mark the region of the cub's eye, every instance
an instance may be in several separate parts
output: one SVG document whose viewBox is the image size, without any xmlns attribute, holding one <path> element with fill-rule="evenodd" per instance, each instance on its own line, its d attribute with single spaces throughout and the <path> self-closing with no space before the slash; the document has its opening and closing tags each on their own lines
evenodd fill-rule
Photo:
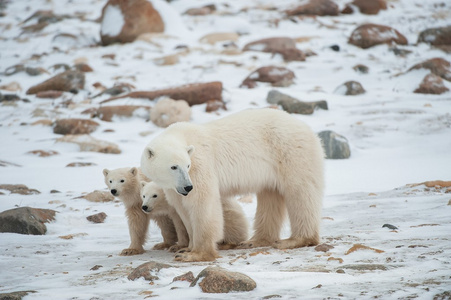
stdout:
<svg viewBox="0 0 451 300">
<path fill-rule="evenodd" d="M 177 166 L 171 166 L 172 171 L 173 170 L 177 170 Z"/>
<path fill-rule="evenodd" d="M 126 181 L 124 180 L 119 181 L 122 183 L 123 183 Z"/>
<path fill-rule="evenodd" d="M 187 167 L 189 170 L 190 166 L 190 165 L 188 165 Z"/>
<path fill-rule="evenodd" d="M 145 195 L 144 195 L 141 197 L 145 198 Z"/>
<path fill-rule="evenodd" d="M 111 180 L 108 182 L 112 183 L 112 180 Z"/>
<path fill-rule="evenodd" d="M 157 198 L 157 195 L 155 194 L 151 197 L 156 198 Z"/>
</svg>

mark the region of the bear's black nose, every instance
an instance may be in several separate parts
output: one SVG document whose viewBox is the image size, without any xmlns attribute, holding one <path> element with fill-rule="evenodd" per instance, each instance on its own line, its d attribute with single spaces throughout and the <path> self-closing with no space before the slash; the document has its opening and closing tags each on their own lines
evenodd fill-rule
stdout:
<svg viewBox="0 0 451 300">
<path fill-rule="evenodd" d="M 148 207 L 149 206 L 144 206 L 146 205 L 142 206 L 142 210 L 144 211 L 147 211 Z"/>
<path fill-rule="evenodd" d="M 112 189 L 111 192 L 114 196 L 117 192 L 117 190 L 116 189 Z"/>
<path fill-rule="evenodd" d="M 193 186 L 191 185 L 189 186 L 185 186 L 184 189 L 188 194 L 193 188 Z"/>
</svg>

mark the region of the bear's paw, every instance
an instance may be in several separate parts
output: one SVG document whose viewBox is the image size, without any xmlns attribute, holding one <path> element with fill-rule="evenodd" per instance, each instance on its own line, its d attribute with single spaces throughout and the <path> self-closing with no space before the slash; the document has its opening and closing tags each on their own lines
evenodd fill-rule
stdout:
<svg viewBox="0 0 451 300">
<path fill-rule="evenodd" d="M 142 254 L 144 253 L 144 249 L 140 249 L 126 248 L 128 249 L 123 249 L 121 253 L 120 252 L 120 256 L 129 256 Z"/>
</svg>

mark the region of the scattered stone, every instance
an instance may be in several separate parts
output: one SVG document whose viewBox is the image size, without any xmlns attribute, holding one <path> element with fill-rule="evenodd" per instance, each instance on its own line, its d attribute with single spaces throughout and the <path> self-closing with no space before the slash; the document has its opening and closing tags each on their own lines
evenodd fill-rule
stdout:
<svg viewBox="0 0 451 300">
<path fill-rule="evenodd" d="M 182 100 L 175 100 L 168 98 L 160 99 L 151 110 L 150 113 L 150 120 L 157 126 L 165 128 L 174 123 L 179 122 L 188 122 L 191 117 L 191 109 L 189 105 L 186 101 Z"/>
<path fill-rule="evenodd" d="M 26 94 L 36 94 L 43 91 L 65 91 L 75 93 L 79 90 L 84 88 L 85 81 L 85 77 L 84 73 L 79 71 L 70 70 L 62 73 L 58 74 L 51 78 L 39 84 L 32 87 L 27 90 Z"/>
<path fill-rule="evenodd" d="M 9 102 L 18 101 L 22 99 L 17 95 L 15 94 L 1 94 L 0 92 L 0 102 Z"/>
<path fill-rule="evenodd" d="M 22 234 L 40 235 L 44 235 L 46 233 L 47 229 L 44 223 L 54 220 L 55 215 L 56 211 L 48 209 L 40 209 L 28 207 L 20 207 L 14 209 L 3 211 L 0 215 L 0 232 L 6 232 Z"/>
<path fill-rule="evenodd" d="M 451 44 L 451 25 L 447 26 L 427 29 L 423 31 L 419 34 L 418 41 L 418 43 L 422 43 L 421 42 L 429 44 L 435 46 L 450 46 Z"/>
<path fill-rule="evenodd" d="M 31 293 L 37 293 L 37 291 L 31 290 L 27 291 L 21 291 L 6 293 L 0 293 L 0 300 L 20 300 L 24 297 Z"/>
<path fill-rule="evenodd" d="M 90 114 L 91 118 L 98 117 L 103 121 L 107 121 L 112 122 L 114 117 L 132 117 L 136 114 L 141 110 L 143 111 L 143 115 L 148 115 L 150 111 L 150 106 L 144 106 L 122 105 L 116 106 L 102 106 L 97 109 L 95 108 L 89 109 L 82 112 L 82 114 Z"/>
<path fill-rule="evenodd" d="M 430 74 L 426 75 L 420 84 L 418 88 L 414 90 L 414 93 L 429 94 L 435 94 L 437 95 L 442 94 L 449 91 L 449 89 L 445 86 L 442 78 L 434 74 L 430 73 Z"/>
<path fill-rule="evenodd" d="M 102 212 L 86 217 L 87 220 L 94 223 L 103 223 L 107 216 L 106 213 Z"/>
<path fill-rule="evenodd" d="M 329 261 L 338 261 L 340 264 L 343 263 L 343 259 L 341 258 L 330 257 L 326 260 Z"/>
<path fill-rule="evenodd" d="M 190 271 L 186 273 L 179 276 L 173 278 L 173 282 L 178 281 L 186 281 L 190 283 L 194 281 L 195 279 L 195 278 L 192 272 Z"/>
<path fill-rule="evenodd" d="M 40 125 L 47 126 L 51 126 L 53 125 L 53 121 L 49 119 L 44 119 L 36 121 L 30 124 L 33 126 Z"/>
<path fill-rule="evenodd" d="M 328 16 L 337 16 L 339 13 L 339 6 L 330 0 L 310 0 L 306 3 L 284 12 L 288 15 L 286 16 L 305 15 Z"/>
<path fill-rule="evenodd" d="M 79 198 L 85 199 L 92 202 L 110 202 L 114 201 L 115 198 L 114 197 L 109 191 L 103 191 L 95 190 L 95 191 L 79 197 L 75 198 L 76 199 L 81 199 Z"/>
<path fill-rule="evenodd" d="M 385 224 L 381 227 L 383 228 L 387 228 L 393 230 L 397 230 L 398 228 L 396 226 L 389 224 Z"/>
<path fill-rule="evenodd" d="M 142 264 L 136 268 L 128 275 L 128 279 L 133 281 L 141 277 L 142 277 L 146 280 L 150 281 L 159 280 L 158 276 L 150 274 L 153 273 L 158 273 L 161 269 L 166 268 L 170 268 L 173 266 L 166 264 L 164 264 L 153 261 L 149 261 L 149 262 Z"/>
<path fill-rule="evenodd" d="M 451 291 L 444 291 L 444 292 L 437 294 L 434 295 L 433 300 L 447 300 L 451 299 Z"/>
<path fill-rule="evenodd" d="M 351 44 L 361 48 L 366 49 L 377 45 L 384 44 L 392 44 L 407 45 L 407 39 L 400 33 L 397 30 L 387 26 L 375 24 L 365 24 L 356 28 L 352 33 L 348 41 Z"/>
<path fill-rule="evenodd" d="M 26 153 L 36 155 L 40 157 L 47 157 L 56 155 L 60 154 L 56 151 L 50 150 L 47 151 L 43 150 L 33 150 Z"/>
<path fill-rule="evenodd" d="M 382 253 L 386 251 L 384 251 L 379 249 L 373 248 L 360 244 L 354 244 L 351 248 L 346 251 L 345 255 L 347 255 L 359 250 L 371 250 L 377 253 Z"/>
<path fill-rule="evenodd" d="M 391 47 L 390 46 L 389 51 L 394 53 L 396 56 L 405 57 L 410 54 L 412 53 L 412 51 L 404 49 L 403 49 L 396 47 Z"/>
<path fill-rule="evenodd" d="M 195 16 L 199 16 L 208 15 L 213 13 L 216 11 L 216 7 L 214 4 L 210 4 L 199 8 L 191 8 L 187 10 L 182 14 L 186 15 Z"/>
<path fill-rule="evenodd" d="M 364 74 L 368 74 L 369 72 L 369 67 L 366 66 L 362 64 L 359 64 L 355 66 L 354 65 L 353 70 L 354 70 L 359 73 Z"/>
<path fill-rule="evenodd" d="M 180 60 L 179 59 L 180 54 L 176 53 L 176 54 L 169 55 L 153 59 L 153 61 L 156 65 L 161 66 L 166 66 L 178 64 Z"/>
<path fill-rule="evenodd" d="M 254 88 L 257 86 L 257 82 L 264 82 L 269 83 L 273 86 L 282 87 L 286 87 L 291 85 L 295 76 L 294 72 L 288 69 L 283 67 L 270 66 L 266 66 L 257 69 L 248 76 L 242 83 L 240 87 Z"/>
<path fill-rule="evenodd" d="M 0 87 L 1 90 L 5 90 L 7 91 L 14 92 L 21 91 L 22 89 L 19 83 L 15 81 L 13 81 L 8 84 L 2 85 Z"/>
<path fill-rule="evenodd" d="M 214 112 L 219 110 L 220 109 L 227 110 L 225 103 L 223 101 L 215 100 L 210 100 L 206 102 L 206 112 Z"/>
<path fill-rule="evenodd" d="M 451 63 L 446 60 L 442 58 L 434 58 L 427 60 L 415 65 L 408 70 L 409 71 L 419 69 L 428 69 L 434 74 L 448 81 L 451 81 Z"/>
<path fill-rule="evenodd" d="M 61 119 L 56 121 L 53 130 L 55 134 L 69 135 L 88 134 L 94 132 L 100 124 L 92 120 L 86 119 Z"/>
<path fill-rule="evenodd" d="M 103 91 L 96 95 L 92 97 L 93 99 L 102 95 L 107 94 L 112 96 L 116 96 L 125 93 L 130 92 L 132 88 L 135 88 L 131 85 L 127 84 L 120 84 L 116 85 L 112 86 L 114 87 L 104 89 Z"/>
<path fill-rule="evenodd" d="M 350 157 L 350 147 L 348 141 L 345 137 L 338 134 L 332 131 L 321 131 L 318 135 L 322 142 L 325 152 L 327 159 L 346 159 Z"/>
<path fill-rule="evenodd" d="M 101 27 L 100 34 L 102 43 L 104 46 L 116 43 L 127 43 L 132 42 L 141 34 L 155 32 L 164 32 L 165 26 L 161 17 L 150 1 L 142 0 L 131 0 L 127 1 L 117 0 L 109 0 L 103 8 L 101 18 Z"/>
<path fill-rule="evenodd" d="M 347 4 L 343 10 L 340 12 L 344 14 L 349 14 L 354 12 L 354 11 L 353 7 L 357 7 L 359 9 L 360 13 L 370 15 L 377 15 L 380 11 L 381 10 L 386 10 L 387 8 L 387 4 L 385 0 L 355 0 L 349 4 Z"/>
<path fill-rule="evenodd" d="M 336 273 L 342 274 L 345 274 L 345 271 L 342 269 L 338 269 L 337 268 Z"/>
<path fill-rule="evenodd" d="M 86 151 L 104 153 L 116 154 L 120 154 L 122 152 L 117 145 L 113 143 L 106 141 L 96 139 L 87 134 L 71 135 L 69 134 L 57 139 L 56 142 L 71 143 L 76 144 L 80 147 L 80 151 L 84 152 Z"/>
<path fill-rule="evenodd" d="M 74 163 L 69 163 L 69 164 L 65 166 L 68 167 L 84 167 L 91 166 L 95 166 L 98 164 L 87 162 L 72 162 Z"/>
<path fill-rule="evenodd" d="M 389 269 L 384 265 L 378 264 L 353 264 L 351 265 L 344 265 L 340 267 L 343 269 L 348 269 L 362 271 L 373 271 L 380 270 L 385 271 Z"/>
<path fill-rule="evenodd" d="M 219 42 L 223 42 L 230 41 L 234 42 L 238 41 L 239 37 L 239 35 L 235 32 L 217 32 L 215 33 L 211 33 L 204 36 L 199 40 L 202 43 L 207 43 L 213 45 Z"/>
<path fill-rule="evenodd" d="M 60 97 L 63 95 L 63 91 L 57 91 L 50 90 L 46 91 L 41 91 L 37 93 L 36 92 L 36 97 L 39 98 L 44 98 L 55 99 Z"/>
<path fill-rule="evenodd" d="M 0 167 L 11 167 L 9 166 L 16 167 L 20 167 L 22 166 L 14 163 L 13 163 L 1 160 L 0 161 Z"/>
<path fill-rule="evenodd" d="M 218 100 L 222 101 L 222 88 L 223 90 L 222 82 L 214 81 L 216 82 L 198 83 L 190 84 L 172 88 L 158 90 L 152 91 L 137 91 L 129 93 L 125 95 L 120 96 L 107 99 L 101 102 L 102 103 L 124 98 L 145 98 L 152 100 L 165 96 L 175 100 L 183 100 L 187 101 L 190 106 L 204 103 L 210 100 Z"/>
<path fill-rule="evenodd" d="M 275 294 L 273 295 L 268 295 L 261 298 L 264 299 L 271 299 L 278 298 L 282 298 L 282 296 L 280 295 Z"/>
<path fill-rule="evenodd" d="M 7 190 L 11 193 L 13 194 L 28 195 L 40 194 L 40 192 L 38 190 L 34 189 L 29 189 L 26 185 L 20 184 L 0 184 L 0 190 Z"/>
<path fill-rule="evenodd" d="M 325 109 L 323 110 L 328 110 L 328 103 L 324 100 L 312 102 L 304 102 L 297 99 L 288 95 L 282 93 L 275 90 L 271 90 L 268 94 L 266 99 L 268 103 L 282 106 L 283 110 L 287 111 L 289 113 L 305 114 L 306 115 L 313 114 L 314 110 L 318 108 Z"/>
<path fill-rule="evenodd" d="M 319 245 L 314 248 L 316 252 L 317 251 L 322 252 L 327 252 L 332 249 L 334 248 L 334 246 L 327 244 L 324 243 Z"/>
<path fill-rule="evenodd" d="M 220 267 L 214 267 L 210 266 L 201 271 L 194 281 L 191 283 L 190 287 L 193 287 L 200 281 L 199 285 L 203 292 L 208 293 L 225 293 L 234 292 L 251 291 L 255 289 L 256 285 L 255 281 L 246 275 L 236 272 L 232 272 L 227 270 Z"/>
<path fill-rule="evenodd" d="M 285 37 L 274 37 L 272 38 L 267 38 L 248 43 L 244 46 L 243 51 L 255 51 L 276 54 L 281 54 L 285 62 L 294 61 L 305 61 L 306 55 L 300 50 L 296 48 L 296 42 L 294 39 Z"/>
<path fill-rule="evenodd" d="M 58 236 L 58 238 L 64 239 L 66 240 L 70 240 L 75 238 L 76 237 L 81 237 L 89 235 L 86 233 L 74 233 L 76 234 L 71 234 L 62 236 Z"/>
<path fill-rule="evenodd" d="M 86 73 L 95 71 L 87 64 L 85 63 L 78 63 L 74 65 L 74 69 L 78 71 Z"/>
<path fill-rule="evenodd" d="M 329 47 L 333 50 L 333 51 L 338 52 L 340 51 L 340 47 L 337 45 L 333 45 Z"/>
<path fill-rule="evenodd" d="M 358 95 L 363 94 L 366 92 L 362 85 L 359 82 L 355 81 L 348 81 L 338 87 L 336 89 L 334 93 L 342 95 Z"/>
<path fill-rule="evenodd" d="M 89 270 L 94 271 L 96 271 L 104 266 L 100 265 L 96 265 Z"/>
</svg>

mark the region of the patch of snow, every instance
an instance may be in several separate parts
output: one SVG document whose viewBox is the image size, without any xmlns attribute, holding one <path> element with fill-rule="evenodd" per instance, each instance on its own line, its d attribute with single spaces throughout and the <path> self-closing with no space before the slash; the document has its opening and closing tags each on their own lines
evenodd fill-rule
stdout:
<svg viewBox="0 0 451 300">
<path fill-rule="evenodd" d="M 125 23 L 124 18 L 122 14 L 122 12 L 119 6 L 112 5 L 108 5 L 105 10 L 105 12 L 104 16 L 102 20 L 101 29 L 101 34 L 107 36 L 118 36 L 122 30 L 123 27 Z"/>
</svg>

